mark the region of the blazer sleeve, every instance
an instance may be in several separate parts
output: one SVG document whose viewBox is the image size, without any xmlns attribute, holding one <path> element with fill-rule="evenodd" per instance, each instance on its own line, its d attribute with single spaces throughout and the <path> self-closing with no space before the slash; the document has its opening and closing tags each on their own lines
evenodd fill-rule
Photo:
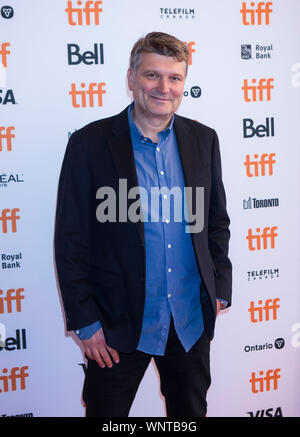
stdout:
<svg viewBox="0 0 300 437">
<path fill-rule="evenodd" d="M 59 179 L 54 240 L 56 267 L 65 313 L 67 330 L 79 329 L 100 319 L 96 312 L 95 303 L 89 285 L 88 277 L 89 271 L 89 252 L 90 228 L 92 209 L 92 199 L 91 178 L 85 146 L 83 138 L 77 132 L 70 137 L 65 154 Z"/>
<path fill-rule="evenodd" d="M 219 141 L 216 132 L 214 132 L 211 167 L 211 188 L 208 233 L 208 240 L 209 248 L 213 263 L 213 267 L 215 271 L 216 297 L 227 301 L 227 306 L 231 306 L 232 286 L 232 266 L 228 256 L 230 233 L 229 227 L 230 221 L 226 208 L 226 197 L 222 179 L 221 158 L 220 154 Z"/>
</svg>

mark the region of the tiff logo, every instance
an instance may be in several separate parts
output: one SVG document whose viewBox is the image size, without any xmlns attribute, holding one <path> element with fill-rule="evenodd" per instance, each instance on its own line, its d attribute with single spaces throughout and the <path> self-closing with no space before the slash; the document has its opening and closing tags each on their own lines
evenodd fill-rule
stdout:
<svg viewBox="0 0 300 437">
<path fill-rule="evenodd" d="M 8 231 L 7 221 L 11 221 L 11 227 L 12 233 L 16 233 L 17 232 L 17 228 L 16 224 L 17 222 L 20 218 L 21 217 L 15 214 L 20 211 L 19 208 L 15 208 L 11 210 L 9 209 L 3 209 L 0 218 L 0 222 L 2 222 L 2 233 L 7 233 Z"/>
<path fill-rule="evenodd" d="M 4 127 L 0 126 L 0 152 L 3 151 L 4 145 L 4 140 L 6 140 L 6 147 L 7 151 L 11 151 L 12 149 L 12 138 L 15 138 L 15 134 L 13 132 L 15 129 L 16 128 L 12 126 Z"/>
<path fill-rule="evenodd" d="M 248 85 L 248 79 L 244 79 L 242 88 L 243 92 L 244 100 L 247 102 L 256 102 L 258 96 L 258 101 L 262 102 L 266 98 L 267 102 L 271 100 L 271 91 L 274 87 L 273 83 L 275 78 L 267 78 L 269 79 L 263 78 L 259 79 L 257 86 L 256 84 L 257 82 L 255 78 L 251 80 L 252 85 Z"/>
<path fill-rule="evenodd" d="M 67 3 L 67 7 L 64 12 L 67 12 L 69 25 L 73 26 L 78 25 L 80 26 L 84 24 L 87 25 L 91 25 L 91 15 L 95 16 L 94 17 L 94 24 L 99 26 L 99 21 L 100 13 L 104 11 L 100 6 L 104 2 L 100 1 L 87 1 L 83 2 L 79 0 L 76 2 L 78 7 L 73 7 L 73 2 L 70 0 Z M 83 23 L 84 18 L 85 22 Z M 82 5 L 86 5 L 83 7 Z"/>
<path fill-rule="evenodd" d="M 0 46 L 0 65 L 1 63 L 4 68 L 7 68 L 7 54 L 8 56 L 11 52 L 8 49 L 8 48 L 10 45 L 10 43 L 8 42 L 3 42 Z"/>
<path fill-rule="evenodd" d="M 258 2 L 257 7 L 254 1 L 250 1 L 250 7 L 247 8 L 246 2 L 242 2 L 242 8 L 240 11 L 242 15 L 242 19 L 243 25 L 249 26 L 250 25 L 260 25 L 264 24 L 269 25 L 270 23 L 270 15 L 273 10 L 269 8 L 272 6 L 272 2 Z M 262 17 L 264 17 L 264 23 L 262 23 Z M 249 20 L 250 17 L 250 22 Z"/>
<path fill-rule="evenodd" d="M 196 52 L 196 50 L 192 47 L 196 44 L 195 41 L 190 41 L 192 42 L 184 42 L 184 45 L 185 43 L 187 47 L 189 52 L 189 58 L 188 65 L 192 65 L 192 54 Z"/>
<path fill-rule="evenodd" d="M 246 238 L 248 241 L 248 247 L 250 251 L 260 250 L 262 249 L 264 250 L 269 248 L 268 245 L 268 240 L 270 243 L 270 248 L 273 249 L 275 248 L 275 239 L 279 235 L 274 231 L 278 230 L 278 226 L 276 226 L 270 227 L 265 227 L 261 234 L 261 230 L 260 228 L 256 228 L 256 230 L 257 234 L 253 234 L 252 230 L 250 227 L 248 230 L 248 236 L 247 234 Z"/>
<path fill-rule="evenodd" d="M 102 87 L 106 85 L 105 81 L 100 83 L 90 83 L 88 86 L 88 90 L 76 90 L 76 84 L 74 83 L 71 84 L 71 90 L 69 93 L 72 98 L 72 106 L 76 108 L 83 107 L 87 107 L 87 96 L 88 100 L 89 107 L 94 107 L 94 96 L 98 96 L 97 97 L 98 108 L 103 106 L 103 100 L 102 96 L 107 92 Z M 81 88 L 85 88 L 86 84 L 81 82 Z M 79 97 L 79 104 L 77 99 Z"/>
<path fill-rule="evenodd" d="M 19 288 L 17 289 L 8 289 L 5 296 L 4 295 L 4 291 L 0 289 L 0 314 L 8 313 L 12 313 L 13 311 L 13 304 L 11 303 L 15 302 L 15 308 L 16 312 L 21 312 L 21 302 L 25 297 L 21 294 L 24 292 L 24 288 Z"/>
<path fill-rule="evenodd" d="M 264 302 L 259 299 L 256 306 L 254 301 L 250 301 L 250 306 L 248 310 L 250 314 L 250 318 L 252 323 L 262 322 L 266 321 L 270 321 L 270 316 L 272 321 L 277 320 L 278 313 L 277 311 L 280 307 L 279 303 L 281 299 L 277 298 L 272 299 L 268 299 Z"/>
<path fill-rule="evenodd" d="M 22 390 L 26 389 L 26 385 L 25 383 L 26 379 L 29 375 L 30 374 L 25 372 L 30 368 L 27 366 L 24 366 L 20 367 L 14 367 L 10 370 L 10 374 L 7 368 L 3 368 L 2 371 L 2 375 L 0 375 L 0 382 L 2 382 L 2 388 L 0 389 L 0 393 L 5 392 L 12 391 L 16 391 L 17 389 L 17 380 L 21 381 L 20 382 L 19 386 L 21 390 Z"/>
<path fill-rule="evenodd" d="M 254 160 L 250 160 L 250 155 L 248 154 L 246 155 L 246 159 L 244 163 L 244 164 L 246 168 L 246 173 L 247 177 L 260 176 L 266 176 L 266 169 L 267 167 L 269 177 L 273 175 L 273 166 L 276 162 L 277 161 L 273 158 L 277 155 L 274 153 L 263 153 L 259 161 L 259 156 L 258 154 L 254 154 Z M 253 167 L 254 173 L 252 170 Z"/>
<path fill-rule="evenodd" d="M 260 393 L 266 391 L 270 391 L 271 389 L 276 390 L 278 389 L 278 381 L 280 378 L 280 368 L 276 368 L 278 369 L 270 369 L 265 372 L 265 377 L 264 375 L 264 371 L 260 371 L 258 376 L 257 377 L 255 372 L 251 372 L 251 378 L 249 381 L 251 385 L 251 389 L 253 394 Z"/>
</svg>

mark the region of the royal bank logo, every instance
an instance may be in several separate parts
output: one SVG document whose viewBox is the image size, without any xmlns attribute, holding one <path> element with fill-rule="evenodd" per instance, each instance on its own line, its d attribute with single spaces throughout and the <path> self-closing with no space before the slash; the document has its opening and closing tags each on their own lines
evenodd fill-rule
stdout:
<svg viewBox="0 0 300 437">
<path fill-rule="evenodd" d="M 260 281 L 264 279 L 275 279 L 279 278 L 280 272 L 279 268 L 277 267 L 273 267 L 275 268 L 265 268 L 257 270 L 252 270 L 247 272 L 247 278 L 248 282 L 253 281 Z"/>
<path fill-rule="evenodd" d="M 0 256 L 0 261 L 1 259 L 0 265 L 1 269 L 6 270 L 16 269 L 20 269 L 22 266 L 23 257 L 21 252 L 17 253 L 1 253 Z"/>
<path fill-rule="evenodd" d="M 159 8 L 160 10 L 160 17 L 161 19 L 174 20 L 180 20 L 195 19 L 195 9 L 193 8 Z"/>
<path fill-rule="evenodd" d="M 241 47 L 241 59 L 246 60 L 254 59 L 259 60 L 263 60 L 272 59 L 273 49 L 273 44 L 264 45 L 260 44 L 242 44 Z"/>
<path fill-rule="evenodd" d="M 250 44 L 242 44 L 241 47 L 241 58 L 246 60 L 251 59 L 252 59 L 252 48 Z"/>
</svg>

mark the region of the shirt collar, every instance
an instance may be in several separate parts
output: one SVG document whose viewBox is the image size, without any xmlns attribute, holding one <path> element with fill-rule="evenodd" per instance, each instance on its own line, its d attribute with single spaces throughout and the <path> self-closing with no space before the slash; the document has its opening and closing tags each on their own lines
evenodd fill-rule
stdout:
<svg viewBox="0 0 300 437">
<path fill-rule="evenodd" d="M 133 102 L 129 105 L 128 110 L 128 119 L 129 125 L 131 132 L 135 139 L 137 139 L 140 141 L 144 139 L 145 139 L 145 138 L 140 130 L 136 125 L 133 119 L 132 112 L 132 111 L 134 107 L 134 102 Z M 169 124 L 168 127 L 158 133 L 158 137 L 166 138 L 170 133 L 173 128 L 174 118 L 174 114 L 173 114 Z M 148 138 L 147 139 L 149 142 L 153 142 Z"/>
</svg>

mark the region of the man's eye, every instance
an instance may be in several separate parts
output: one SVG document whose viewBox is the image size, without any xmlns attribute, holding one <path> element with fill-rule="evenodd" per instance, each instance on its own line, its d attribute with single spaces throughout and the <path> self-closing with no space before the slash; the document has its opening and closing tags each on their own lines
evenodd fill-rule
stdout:
<svg viewBox="0 0 300 437">
<path fill-rule="evenodd" d="M 158 76 L 154 73 L 149 73 L 148 72 L 147 77 L 151 79 L 151 78 L 155 78 Z"/>
</svg>

